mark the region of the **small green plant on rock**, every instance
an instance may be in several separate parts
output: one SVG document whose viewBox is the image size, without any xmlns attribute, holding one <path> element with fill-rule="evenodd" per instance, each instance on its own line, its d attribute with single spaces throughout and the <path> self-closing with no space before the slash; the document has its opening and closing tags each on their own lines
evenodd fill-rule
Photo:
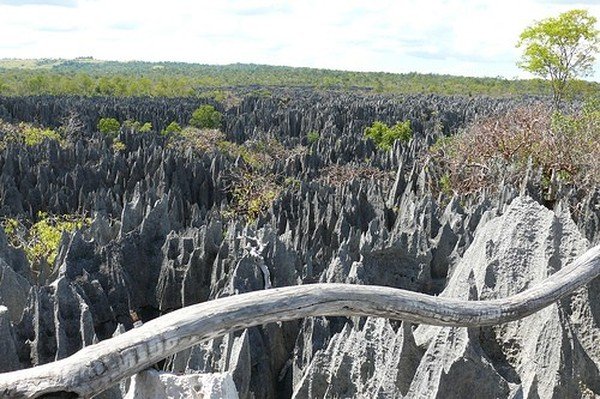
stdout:
<svg viewBox="0 0 600 399">
<path fill-rule="evenodd" d="M 23 248 L 34 272 L 39 274 L 43 268 L 50 272 L 58 254 L 59 245 L 63 232 L 72 232 L 87 226 L 91 225 L 91 219 L 76 215 L 57 215 L 53 216 L 43 212 L 38 212 L 36 223 L 29 224 L 27 221 L 23 222 L 14 218 L 6 218 L 2 220 L 2 226 L 9 241 L 13 246 Z"/>
<path fill-rule="evenodd" d="M 369 127 L 365 128 L 365 136 L 371 139 L 376 144 L 378 148 L 385 150 L 389 150 L 395 141 L 399 140 L 402 142 L 408 142 L 412 137 L 412 129 L 410 120 L 396 123 L 393 127 L 390 127 L 386 124 L 377 120 Z"/>
<path fill-rule="evenodd" d="M 126 120 L 123 124 L 124 128 L 133 131 L 131 132 L 142 133 L 147 133 L 151 131 L 152 131 L 152 126 L 151 122 L 148 122 L 142 123 L 138 121 L 132 120 Z"/>
<path fill-rule="evenodd" d="M 112 145 L 113 151 L 118 152 L 122 152 L 126 150 L 126 145 L 121 140 L 115 139 Z"/>
<path fill-rule="evenodd" d="M 230 208 L 225 215 L 227 217 L 241 217 L 245 218 L 250 222 L 255 221 L 261 213 L 267 210 L 280 193 L 282 188 L 276 181 L 273 175 L 267 175 L 247 170 L 233 171 L 231 174 L 230 192 L 231 196 Z"/>
<path fill-rule="evenodd" d="M 309 144 L 312 144 L 317 142 L 320 138 L 320 136 L 318 132 L 314 131 L 310 131 L 307 135 L 307 140 Z"/>
<path fill-rule="evenodd" d="M 189 126 L 177 132 L 175 129 L 169 136 L 169 145 L 170 147 L 184 151 L 188 148 L 192 148 L 194 151 L 202 153 L 206 152 L 215 151 L 220 143 L 225 140 L 225 134 L 216 129 L 201 129 Z"/>
<path fill-rule="evenodd" d="M 150 122 L 146 122 L 140 126 L 139 131 L 141 133 L 147 133 L 151 131 L 152 131 L 152 125 Z"/>
<path fill-rule="evenodd" d="M 160 133 L 163 135 L 169 136 L 173 134 L 181 132 L 182 130 L 181 126 L 175 121 L 173 121 Z"/>
<path fill-rule="evenodd" d="M 49 128 L 39 127 L 29 123 L 21 122 L 17 124 L 13 124 L 0 120 L 0 149 L 5 148 L 10 143 L 19 144 L 23 144 L 27 146 L 34 146 L 40 144 L 46 140 L 51 140 L 56 141 L 63 147 L 66 143 L 66 142 L 59 132 Z"/>
</svg>

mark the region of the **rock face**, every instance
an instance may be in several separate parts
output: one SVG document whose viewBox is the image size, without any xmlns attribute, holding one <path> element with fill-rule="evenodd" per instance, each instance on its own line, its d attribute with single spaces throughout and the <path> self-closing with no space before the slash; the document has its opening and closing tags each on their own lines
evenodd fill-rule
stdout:
<svg viewBox="0 0 600 399">
<path fill-rule="evenodd" d="M 63 237 L 52 276 L 39 285 L 22 250 L 11 246 L 0 228 L 0 305 L 0 355 L 0 371 L 29 367 L 64 358 L 81 348 L 181 307 L 229 295 L 275 287 L 320 282 L 386 285 L 431 294 L 474 299 L 501 298 L 531 287 L 600 241 L 598 191 L 583 199 L 575 221 L 568 213 L 568 194 L 551 212 L 530 198 L 542 198 L 535 175 L 518 187 L 504 185 L 496 192 L 461 198 L 434 198 L 427 185 L 427 170 L 416 155 L 441 135 L 453 133 L 468 120 L 529 101 L 406 96 L 400 98 L 282 90 L 270 98 L 246 96 L 238 107 L 225 109 L 225 132 L 230 141 L 275 137 L 287 148 L 307 143 L 306 133 L 316 129 L 322 137 L 304 153 L 269 165 L 269 172 L 298 183 L 287 185 L 265 213 L 252 222 L 222 216 L 231 199 L 229 173 L 243 161 L 215 153 L 195 153 L 167 146 L 161 135 L 121 132 L 119 137 L 127 146 L 126 152 L 114 152 L 106 138 L 92 131 L 99 115 L 150 121 L 159 129 L 173 119 L 183 123 L 200 101 L 187 99 L 0 98 L 0 117 L 58 125 L 60 118 L 75 110 L 85 126 L 71 147 L 48 142 L 35 147 L 11 146 L 0 153 L 0 216 L 33 217 L 39 210 L 57 214 L 79 212 L 93 216 L 91 227 Z M 201 344 L 171 357 L 138 376 L 128 395 L 142 397 L 152 390 L 164 396 L 176 391 L 181 397 L 233 395 L 232 383 L 239 398 L 320 397 L 552 398 L 598 396 L 600 283 L 594 281 L 588 288 L 522 321 L 482 329 L 436 328 L 380 319 L 315 318 L 252 328 Z M 416 138 L 385 153 L 363 139 L 363 128 L 377 119 L 390 123 L 411 118 Z M 330 166 L 354 168 L 364 164 L 381 172 L 377 178 L 322 179 Z M 120 398 L 126 385 L 106 393 L 105 397 Z"/>
<path fill-rule="evenodd" d="M 126 399 L 158 399 L 179 398 L 202 399 L 238 399 L 236 388 L 230 374 L 225 373 L 201 374 L 188 374 L 181 376 L 177 376 L 167 373 L 161 373 L 155 370 L 150 369 L 138 374 L 134 377 L 129 392 L 123 397 Z"/>
<path fill-rule="evenodd" d="M 590 297 L 598 294 L 596 284 L 578 292 L 572 297 L 521 320 L 503 325 L 476 329 L 424 326 L 412 330 L 411 326 L 393 329 L 389 321 L 370 319 L 354 325 L 347 324 L 342 331 L 331 338 L 327 347 L 316 352 L 295 388 L 296 397 L 394 397 L 447 398 L 481 397 L 508 398 L 529 397 L 550 398 L 582 397 L 598 395 L 598 347 L 590 344 L 598 337 L 598 318 L 593 312 Z M 472 300 L 500 298 L 515 294 L 540 282 L 587 250 L 589 243 L 582 237 L 568 214 L 551 212 L 526 196 L 513 201 L 502 216 L 496 217 L 479 228 L 472 243 L 457 266 L 441 296 Z"/>
</svg>

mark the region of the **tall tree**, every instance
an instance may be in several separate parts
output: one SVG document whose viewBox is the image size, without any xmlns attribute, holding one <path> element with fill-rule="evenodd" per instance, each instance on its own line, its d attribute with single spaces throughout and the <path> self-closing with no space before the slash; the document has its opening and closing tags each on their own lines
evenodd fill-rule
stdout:
<svg viewBox="0 0 600 399">
<path fill-rule="evenodd" d="M 596 55 L 600 47 L 600 31 L 595 28 L 597 19 L 586 10 L 576 9 L 561 14 L 556 18 L 548 18 L 538 22 L 527 28 L 521 34 L 517 47 L 524 47 L 524 53 L 518 64 L 519 67 L 534 74 L 550 80 L 553 94 L 553 101 L 556 108 L 558 108 L 565 95 L 571 80 L 579 76 L 588 76 L 592 73 Z"/>
</svg>

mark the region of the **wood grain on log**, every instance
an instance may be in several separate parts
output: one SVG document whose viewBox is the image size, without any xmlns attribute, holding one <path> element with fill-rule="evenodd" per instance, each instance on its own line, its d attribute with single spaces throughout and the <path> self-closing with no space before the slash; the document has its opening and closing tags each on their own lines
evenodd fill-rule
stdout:
<svg viewBox="0 0 600 399">
<path fill-rule="evenodd" d="M 268 323 L 314 316 L 376 316 L 434 325 L 471 327 L 504 323 L 523 318 L 553 303 L 584 285 L 600 274 L 600 245 L 588 251 L 574 262 L 551 276 L 538 285 L 507 298 L 484 301 L 467 301 L 427 295 L 388 287 L 339 284 L 314 284 L 279 288 L 231 296 L 187 307 L 162 316 L 124 334 L 85 348 L 69 357 L 53 363 L 0 375 L 0 397 L 38 397 L 50 393 L 74 394 L 84 397 L 89 397 L 175 353 L 206 340 L 237 330 Z"/>
</svg>

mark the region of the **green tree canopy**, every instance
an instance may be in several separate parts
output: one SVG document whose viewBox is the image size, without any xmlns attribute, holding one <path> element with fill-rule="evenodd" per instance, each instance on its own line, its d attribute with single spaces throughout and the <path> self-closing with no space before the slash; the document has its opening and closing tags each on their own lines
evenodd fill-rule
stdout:
<svg viewBox="0 0 600 399">
<path fill-rule="evenodd" d="M 596 54 L 599 50 L 600 42 L 600 32 L 595 27 L 597 19 L 585 10 L 576 9 L 561 14 L 556 18 L 548 18 L 538 22 L 527 28 L 521 34 L 517 47 L 524 47 L 524 53 L 518 64 L 521 68 L 534 74 L 550 80 L 552 88 L 554 104 L 557 108 L 565 94 L 570 81 L 577 76 L 588 76 L 592 73 Z"/>
<path fill-rule="evenodd" d="M 100 132 L 109 136 L 113 138 L 117 136 L 121 126 L 119 121 L 113 118 L 101 118 L 98 123 L 97 127 Z"/>
<path fill-rule="evenodd" d="M 220 112 L 215 109 L 212 105 L 205 104 L 196 109 L 193 113 L 189 123 L 191 126 L 202 129 L 215 129 L 221 127 L 221 122 L 222 116 Z"/>
<path fill-rule="evenodd" d="M 386 124 L 377 120 L 369 127 L 365 128 L 365 136 L 373 141 L 380 149 L 388 150 L 392 148 L 393 144 L 396 140 L 400 140 L 402 142 L 408 142 L 412 137 L 412 129 L 410 120 L 399 122 L 392 127 L 390 127 Z"/>
</svg>

